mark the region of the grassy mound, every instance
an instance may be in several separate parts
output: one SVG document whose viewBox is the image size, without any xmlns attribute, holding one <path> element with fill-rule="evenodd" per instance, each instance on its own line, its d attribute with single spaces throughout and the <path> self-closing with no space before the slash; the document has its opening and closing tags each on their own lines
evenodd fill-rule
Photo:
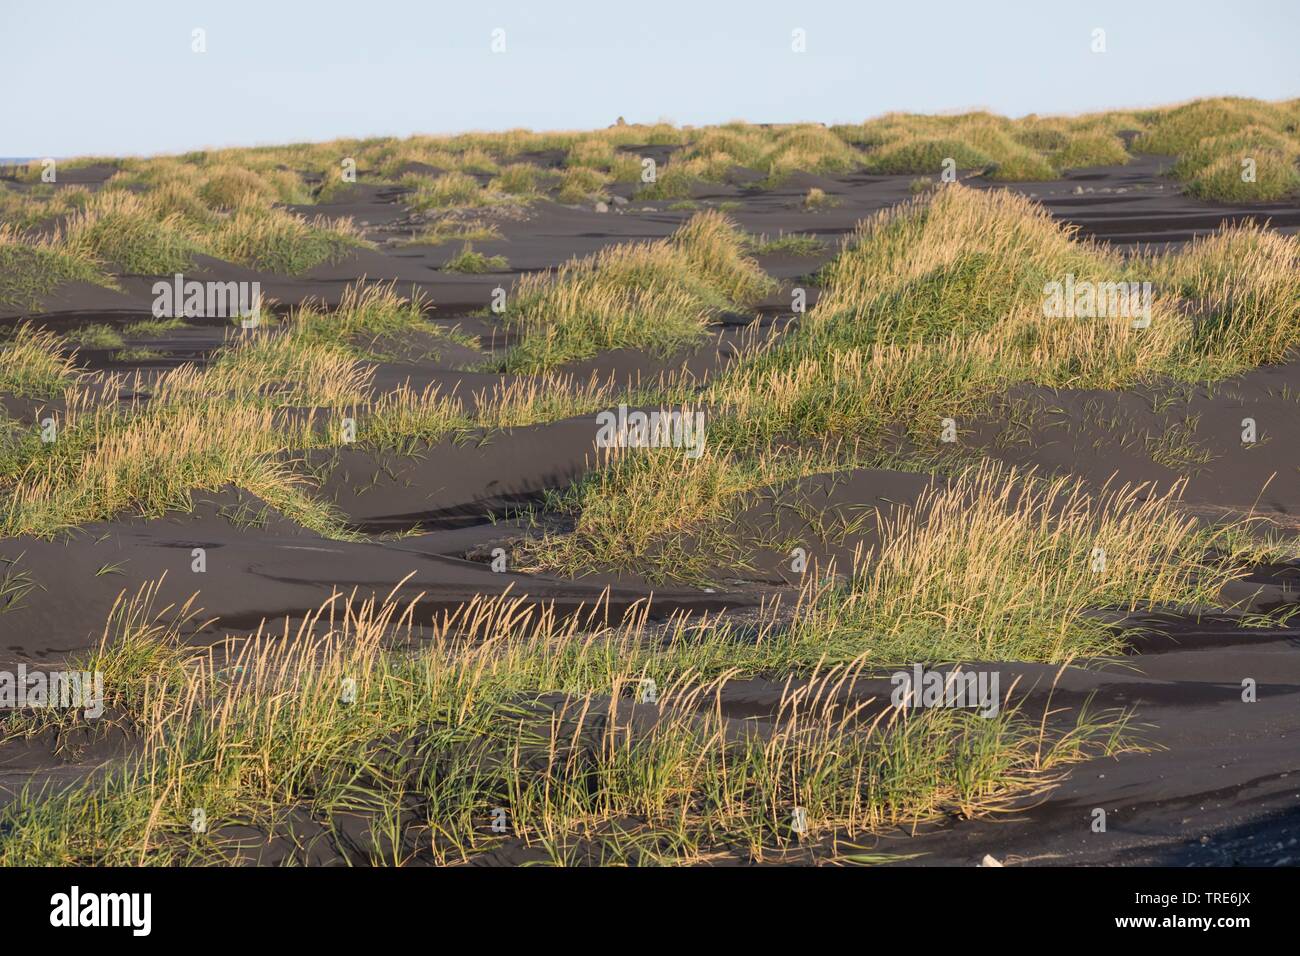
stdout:
<svg viewBox="0 0 1300 956">
<path fill-rule="evenodd" d="M 526 276 L 519 284 L 503 318 L 521 337 L 504 362 L 506 370 L 538 370 L 591 356 L 604 349 L 639 348 L 668 354 L 702 339 L 710 317 L 723 310 L 742 307 L 769 292 L 774 284 L 746 254 L 746 239 L 722 213 L 710 212 L 695 216 L 666 241 L 615 246 L 546 273 Z"/>
</svg>

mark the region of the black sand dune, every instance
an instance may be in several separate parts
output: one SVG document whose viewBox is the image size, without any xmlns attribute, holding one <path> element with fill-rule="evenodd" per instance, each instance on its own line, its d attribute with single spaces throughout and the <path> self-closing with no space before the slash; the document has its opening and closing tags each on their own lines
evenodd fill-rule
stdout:
<svg viewBox="0 0 1300 956">
<path fill-rule="evenodd" d="M 1269 223 L 1277 230 L 1290 235 L 1300 230 L 1300 211 L 1295 202 L 1285 200 L 1237 205 L 1199 200 L 1182 194 L 1178 184 L 1162 175 L 1173 163 L 1172 157 L 1140 156 L 1127 165 L 1069 171 L 1064 179 L 1044 182 L 1008 184 L 1002 187 L 1030 196 L 1044 205 L 1055 216 L 1078 225 L 1082 234 L 1120 245 L 1139 245 L 1159 248 L 1180 244 L 1195 237 L 1212 233 L 1226 223 L 1237 223 L 1250 219 Z M 979 186 L 978 179 L 968 181 Z"/>
<path fill-rule="evenodd" d="M 405 582 L 395 595 L 404 601 L 423 595 L 421 607 L 431 614 L 481 595 L 511 592 L 565 610 L 604 603 L 614 620 L 630 606 L 653 596 L 656 616 L 688 608 L 703 611 L 756 606 L 757 596 L 741 593 L 706 595 L 694 590 L 617 587 L 493 571 L 486 560 L 469 560 L 464 555 L 510 537 L 511 526 L 471 525 L 457 533 L 433 532 L 390 540 L 344 541 L 320 537 L 266 511 L 264 504 L 242 493 L 231 491 L 216 495 L 195 494 L 194 513 L 159 519 L 88 525 L 52 541 L 17 537 L 0 542 L 0 562 L 29 574 L 37 589 L 4 610 L 3 624 L 8 643 L 0 651 L 0 662 L 52 662 L 97 645 L 117 594 L 165 576 L 155 606 L 181 605 L 194 596 L 203 619 L 219 616 L 222 630 L 195 630 L 196 641 L 230 631 L 255 631 L 264 622 L 275 631 L 317 609 L 335 593 L 384 598 L 398 582 Z M 203 549 L 203 572 L 196 571 L 194 549 Z M 266 523 L 258 528 L 241 524 L 253 520 Z"/>
<path fill-rule="evenodd" d="M 605 599 L 614 614 L 652 596 L 655 613 L 733 611 L 741 618 L 772 593 L 792 594 L 798 583 L 783 542 L 808 541 L 814 562 L 847 567 L 856 548 L 876 545 L 874 515 L 913 501 L 935 480 L 926 474 L 870 470 L 810 479 L 756 496 L 739 521 L 761 540 L 744 569 L 715 568 L 726 585 L 653 587 L 631 575 L 567 579 L 493 571 L 484 556 L 525 532 L 518 512 L 578 480 L 598 462 L 591 416 L 447 440 L 405 458 L 346 447 L 301 456 L 325 477 L 317 493 L 341 512 L 357 541 L 327 539 L 302 529 L 239 491 L 196 492 L 194 513 L 147 519 L 127 515 L 48 539 L 0 540 L 0 561 L 29 575 L 33 587 L 0 614 L 0 659 L 7 664 L 59 661 L 96 644 L 114 598 L 166 573 L 160 600 L 180 604 L 196 592 L 204 615 L 221 623 L 188 635 L 197 643 L 301 618 L 337 591 L 382 595 L 403 579 L 402 596 L 424 593 L 430 610 L 509 591 L 570 609 Z M 972 864 L 988 853 L 1005 863 L 1289 864 L 1300 860 L 1300 631 L 1258 631 L 1229 618 L 1154 622 L 1122 661 L 1086 662 L 1065 669 L 1053 693 L 1058 703 L 1134 708 L 1152 750 L 1075 766 L 1052 792 L 1015 816 L 891 833 L 870 850 L 917 855 L 913 864 Z M 1285 530 L 1300 527 L 1300 419 L 1294 413 L 1300 363 L 1292 362 L 1184 393 L 1057 392 L 1019 386 L 1001 399 L 1004 413 L 961 424 L 964 446 L 1009 464 L 1077 476 L 1098 487 L 1110 481 L 1168 485 L 1185 476 L 1187 505 L 1207 519 L 1260 513 Z M 188 278 L 257 280 L 280 309 L 309 299 L 335 306 L 346 287 L 362 276 L 429 296 L 434 322 L 480 337 L 481 350 L 439 340 L 437 353 L 372 363 L 377 388 L 437 386 L 475 408 L 475 393 L 520 379 L 489 370 L 494 352 L 509 342 L 485 311 L 495 288 L 615 243 L 665 238 L 692 214 L 665 202 L 632 199 L 630 186 L 604 211 L 543 201 L 495 222 L 503 238 L 475 244 L 484 254 L 508 256 L 509 268 L 477 276 L 442 271 L 458 247 L 405 245 L 420 225 L 405 211 L 403 188 L 357 185 L 338 202 L 301 208 L 308 215 L 352 216 L 376 246 L 292 278 L 202 258 Z M 701 383 L 727 363 L 745 337 L 779 336 L 789 323 L 789 287 L 806 284 L 815 303 L 813 275 L 863 217 L 910 198 L 913 176 L 794 174 L 774 189 L 748 189 L 755 176 L 738 169 L 730 185 L 698 186 L 692 198 L 703 204 L 734 203 L 728 214 L 745 230 L 770 236 L 806 232 L 825 241 L 821 254 L 760 256 L 760 265 L 783 283 L 752 324 L 749 315 L 722 321 L 709 341 L 684 357 L 609 351 L 561 370 L 626 386 L 677 373 Z M 1300 206 L 1293 202 L 1235 206 L 1194 200 L 1163 174 L 1169 160 L 1143 156 L 1127 166 L 1073 171 L 1058 181 L 1002 186 L 967 178 L 968 184 L 1025 193 L 1087 235 L 1124 245 L 1175 245 L 1249 217 L 1291 234 L 1300 230 Z M 119 291 L 77 282 L 62 286 L 30 310 L 0 312 L 0 323 L 24 320 L 62 333 L 91 322 L 120 326 L 150 316 L 154 276 L 122 276 Z M 330 833 L 305 813 L 269 844 L 259 831 L 225 833 L 246 841 L 246 861 L 335 863 L 363 858 L 377 838 L 361 820 Z M 225 321 L 198 320 L 134 343 L 158 353 L 149 359 L 120 359 L 116 349 L 83 350 L 84 367 L 147 374 L 187 362 L 202 363 L 233 334 Z M 7 746 L 0 756 L 0 787 L 10 793 L 31 781 L 76 781 L 117 752 L 117 740 L 74 759 L 36 738 Z M 782 687 L 752 680 L 729 687 L 725 703 L 731 719 L 763 721 L 779 703 Z M 995 665 L 1021 701 L 1044 707 L 1057 668 L 1003 662 Z M 1262 607 L 1291 603 L 1293 568 L 1278 565 L 1235 587 Z M 34 425 L 48 403 L 3 395 L 10 417 Z M 855 529 L 843 539 L 817 537 L 809 516 L 829 516 Z M 65 183 L 102 184 L 112 167 L 86 167 L 66 175 Z M 827 192 L 835 205 L 808 211 L 802 200 L 813 186 Z M 859 698 L 887 698 L 888 682 L 876 680 L 852 689 Z M 507 846 L 483 862 L 522 862 L 530 854 Z M 1241 679 L 1258 680 L 1259 702 L 1241 702 Z M 1246 416 L 1258 423 L 1258 441 L 1248 448 L 1240 438 Z M 1105 834 L 1090 829 L 1095 807 L 1108 813 Z M 206 553 L 206 571 L 191 570 L 196 547 Z"/>
<path fill-rule="evenodd" d="M 990 418 L 971 423 L 969 441 L 986 456 L 1020 467 L 1034 467 L 1046 473 L 1075 475 L 1098 487 L 1108 483 L 1148 483 L 1163 490 L 1185 481 L 1184 502 L 1207 514 L 1259 515 L 1282 527 L 1292 528 L 1300 511 L 1300 425 L 1288 396 L 1300 380 L 1300 363 L 1293 361 L 1283 365 L 1262 367 L 1210 386 L 1139 389 L 1122 392 L 1046 389 L 1018 386 L 1009 391 Z M 1244 421 L 1254 421 L 1255 442 L 1243 443 Z"/>
<path fill-rule="evenodd" d="M 403 245 L 417 229 L 402 206 L 404 189 L 356 186 L 356 195 L 347 202 L 294 208 L 310 215 L 353 216 L 378 248 L 356 250 L 340 262 L 318 266 L 302 277 L 280 276 L 202 257 L 187 278 L 258 279 L 267 298 L 286 304 L 312 298 L 334 305 L 345 287 L 360 277 L 397 283 L 400 290 L 419 289 L 431 297 L 437 319 L 485 309 L 498 284 L 508 289 L 516 276 L 556 266 L 573 257 L 590 254 L 613 243 L 664 238 L 691 216 L 692 210 L 672 210 L 670 201 L 629 199 L 631 187 L 612 187 L 626 203 L 602 212 L 541 200 L 516 215 L 493 220 L 503 239 L 476 242 L 475 248 L 488 255 L 506 255 L 509 269 L 482 275 L 449 274 L 438 271 L 460 248 L 455 242 L 436 246 Z M 963 172 L 963 183 L 984 188 L 1010 189 L 1035 198 L 1059 218 L 1079 225 L 1083 233 L 1120 244 L 1176 244 L 1213 231 L 1223 224 L 1253 218 L 1290 234 L 1300 228 L 1300 211 L 1293 202 L 1234 204 L 1200 201 L 1184 195 L 1175 181 L 1161 174 L 1172 164 L 1169 159 L 1144 155 L 1126 166 L 1072 171 L 1058 181 L 1007 184 L 989 183 Z M 910 198 L 914 176 L 855 173 L 837 176 L 794 173 L 773 189 L 749 190 L 741 187 L 711 186 L 699 197 L 703 204 L 729 201 L 728 214 L 744 229 L 774 238 L 782 234 L 811 234 L 828 241 L 822 257 L 759 259 L 772 274 L 785 281 L 808 275 L 834 254 L 834 244 L 867 215 Z M 123 276 L 121 292 L 74 282 L 57 289 L 34 310 L 0 312 L 0 319 L 31 315 L 50 318 L 150 311 L 154 277 Z M 805 209 L 803 199 L 813 186 L 823 189 L 835 204 L 813 210 Z"/>
</svg>

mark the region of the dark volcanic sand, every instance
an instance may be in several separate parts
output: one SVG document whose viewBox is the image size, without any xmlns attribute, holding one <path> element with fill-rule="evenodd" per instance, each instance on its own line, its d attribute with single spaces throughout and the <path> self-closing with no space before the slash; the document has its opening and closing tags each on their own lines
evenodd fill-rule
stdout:
<svg viewBox="0 0 1300 956">
<path fill-rule="evenodd" d="M 593 423 L 587 417 L 435 446 L 418 458 L 386 461 L 351 448 L 318 457 L 332 465 L 323 489 L 367 541 L 327 541 L 269 512 L 254 526 L 230 518 L 263 510 L 241 492 L 196 493 L 194 514 L 105 522 L 50 540 L 0 540 L 0 558 L 27 570 L 37 587 L 0 616 L 0 662 L 49 664 L 96 642 L 115 595 L 167 572 L 162 598 L 181 602 L 198 589 L 203 612 L 234 632 L 279 625 L 317 607 L 335 589 L 382 593 L 412 572 L 404 593 L 426 592 L 430 610 L 509 589 L 569 608 L 594 601 L 609 582 L 611 615 L 653 592 L 657 615 L 683 609 L 752 613 L 760 601 L 795 584 L 783 554 L 759 549 L 747 570 L 720 568 L 715 588 L 654 587 L 632 575 L 560 579 L 490 571 L 485 554 L 521 535 L 512 510 L 578 478 L 596 463 Z M 1121 662 L 1067 668 L 1052 702 L 1134 707 L 1153 751 L 1076 765 L 1053 792 L 1018 814 L 886 835 L 871 850 L 920 855 L 913 863 L 975 864 L 986 852 L 1008 863 L 1289 864 L 1300 859 L 1300 631 L 1253 630 L 1223 618 L 1163 621 Z M 1167 484 L 1188 475 L 1187 505 L 1206 518 L 1257 512 L 1288 531 L 1299 525 L 1300 362 L 1182 394 L 1057 392 L 1020 387 L 1007 396 L 1004 412 L 1035 410 L 1032 427 L 1015 431 L 1009 414 L 961 424 L 963 448 L 1011 463 L 1080 476 L 1098 486 L 1110 478 Z M 310 214 L 353 216 L 380 246 L 291 279 L 204 259 L 186 278 L 257 279 L 282 307 L 313 298 L 331 304 L 362 275 L 428 294 L 436 321 L 482 337 L 487 349 L 505 342 L 488 320 L 478 317 L 495 287 L 613 243 L 665 237 L 693 213 L 635 199 L 602 213 L 543 201 L 495 222 L 504 239 L 475 244 L 484 254 L 508 256 L 510 270 L 476 277 L 439 271 L 460 245 L 397 245 L 415 229 L 396 187 L 358 186 L 344 202 L 304 208 Z M 1235 207 L 1190 199 L 1160 173 L 1169 161 L 1146 156 L 1125 167 L 1073 171 L 1060 181 L 999 186 L 1031 196 L 1086 234 L 1120 244 L 1176 244 L 1252 216 L 1290 234 L 1300 229 L 1300 205 L 1292 202 Z M 701 187 L 695 198 L 702 206 L 739 202 L 729 215 L 755 234 L 814 233 L 826 241 L 825 253 L 815 257 L 766 256 L 759 262 L 788 286 L 811 275 L 864 216 L 908 198 L 913 176 L 793 176 L 779 188 L 756 193 L 735 185 Z M 914 499 L 931 479 L 923 475 L 865 470 L 835 479 L 809 478 L 796 489 L 756 497 L 741 521 L 776 538 L 810 535 L 791 498 L 848 517 Z M 648 382 L 683 367 L 700 382 L 727 362 L 741 335 L 781 333 L 786 289 L 766 303 L 760 329 L 724 324 L 704 348 L 670 360 L 633 352 L 608 353 L 570 368 L 576 377 Z M 121 324 L 149 317 L 154 276 L 125 276 L 121 293 L 78 283 L 60 288 L 31 313 L 0 313 L 0 322 L 32 321 L 62 332 L 91 321 Z M 473 406 L 472 394 L 511 377 L 466 370 L 487 356 L 465 346 L 440 344 L 437 353 L 375 365 L 376 387 L 442 385 Z M 11 793 L 30 781 L 75 781 L 121 750 L 121 740 L 57 758 L 40 739 L 8 745 L 0 755 L 0 788 Z M 153 372 L 206 358 L 229 334 L 227 322 L 194 320 L 184 329 L 130 343 L 162 354 L 144 363 L 118 362 L 113 351 L 82 353 L 87 367 Z M 328 834 L 306 817 L 289 828 L 299 842 L 247 832 L 247 860 L 332 862 L 362 853 L 367 828 Z M 1180 470 L 1152 460 L 1152 444 L 1181 422 L 1210 461 Z M 1234 591 L 1265 608 L 1294 600 L 1293 568 L 1266 569 Z M 774 711 L 781 689 L 761 680 L 732 685 L 725 699 L 733 717 L 761 717 Z M 1022 674 L 1018 694 L 1041 706 L 1056 668 L 1003 663 L 1003 681 Z M 2 397 L 11 417 L 36 422 L 42 403 Z M 813 185 L 825 190 L 838 205 L 810 213 L 801 200 Z M 1245 450 L 1238 438 L 1246 415 L 1258 421 L 1259 443 Z M 813 557 L 846 563 L 852 547 L 828 545 Z M 1244 677 L 1259 681 L 1258 703 L 1240 702 Z M 189 570 L 194 547 L 208 549 L 207 573 Z M 855 695 L 887 697 L 886 681 L 855 688 Z M 1091 832 L 1092 809 L 1108 811 L 1107 833 Z M 484 862 L 519 862 L 528 854 L 506 848 Z M 89 168 L 76 180 L 93 185 L 104 178 Z M 220 631 L 210 627 L 192 640 L 213 641 Z"/>
</svg>

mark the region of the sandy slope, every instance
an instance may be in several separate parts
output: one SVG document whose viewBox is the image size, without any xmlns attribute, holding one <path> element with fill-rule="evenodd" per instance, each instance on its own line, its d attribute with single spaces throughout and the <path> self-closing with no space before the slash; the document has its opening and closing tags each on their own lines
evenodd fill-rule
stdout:
<svg viewBox="0 0 1300 956">
<path fill-rule="evenodd" d="M 780 552 L 758 549 L 750 566 L 710 591 L 680 586 L 654 589 L 634 576 L 557 579 L 491 571 L 483 555 L 519 534 L 509 510 L 580 478 L 596 461 L 593 421 L 586 417 L 439 444 L 413 459 L 385 459 L 352 449 L 307 456 L 331 467 L 321 491 L 367 539 L 349 543 L 320 538 L 271 513 L 252 526 L 231 517 L 262 510 L 242 492 L 196 493 L 195 513 L 148 520 L 126 517 L 45 540 L 0 540 L 0 557 L 26 569 L 37 588 L 0 615 L 0 661 L 50 662 L 95 643 L 116 594 L 167 573 L 162 597 L 179 603 L 199 590 L 199 605 L 233 631 L 300 616 L 339 589 L 382 594 L 410 574 L 404 593 L 426 592 L 432 609 L 508 589 L 567 607 L 593 602 L 610 582 L 613 614 L 653 591 L 658 614 L 678 609 L 751 611 L 763 597 L 797 583 Z M 1056 691 L 1058 703 L 1135 707 L 1155 751 L 1077 766 L 1047 798 L 1023 814 L 993 821 L 965 821 L 881 840 L 880 850 L 924 854 L 916 863 L 972 863 L 984 854 L 1027 863 L 1283 863 L 1300 861 L 1300 661 L 1295 630 L 1259 632 L 1227 619 L 1166 622 L 1122 663 L 1069 668 Z M 963 444 L 1008 463 L 1079 476 L 1098 486 L 1110 479 L 1169 483 L 1185 473 L 1153 461 L 1149 440 L 1190 419 L 1209 461 L 1190 471 L 1186 500 L 1206 516 L 1258 511 L 1290 529 L 1300 511 L 1300 421 L 1290 394 L 1300 388 L 1300 363 L 1256 371 L 1169 405 L 1142 391 L 1121 394 L 1015 389 L 1006 406 L 1038 410 L 1028 433 L 1008 434 L 1008 415 L 963 424 Z M 486 350 L 507 342 L 479 312 L 497 286 L 617 242 L 665 237 L 691 214 L 636 199 L 603 213 L 542 202 L 497 224 L 505 238 L 476 246 L 509 257 L 509 271 L 474 277 L 438 271 L 459 246 L 398 246 L 414 227 L 393 187 L 358 187 L 344 203 L 303 208 L 312 214 L 348 215 L 365 224 L 377 246 L 298 278 L 269 275 L 206 259 L 192 278 L 257 279 L 282 306 L 313 298 L 332 304 L 356 278 L 391 279 L 432 297 L 435 320 L 483 337 Z M 1250 215 L 1290 233 L 1300 229 L 1300 206 L 1287 202 L 1248 208 L 1197 202 L 1158 174 L 1165 161 L 1145 157 L 1125 167 L 1077 171 L 1058 182 L 1013 185 L 1086 233 L 1121 244 L 1179 243 Z M 835 242 L 866 215 L 909 197 L 910 176 L 795 176 L 776 189 L 753 194 L 738 186 L 700 187 L 697 200 L 740 202 L 732 215 L 747 231 L 816 233 L 829 244 L 817 257 L 768 256 L 760 262 L 789 288 L 831 258 Z M 796 488 L 757 496 L 740 521 L 779 538 L 811 535 L 800 507 L 849 516 L 913 500 L 931 480 L 923 475 L 865 470 L 835 480 L 808 478 Z M 148 316 L 154 277 L 127 276 L 120 292 L 75 283 L 58 290 L 27 318 L 60 332 L 90 321 L 122 324 Z M 463 346 L 447 346 L 437 355 L 376 364 L 377 386 L 440 384 L 473 405 L 473 393 L 512 378 L 473 369 L 486 355 Z M 743 330 L 734 321 L 696 352 L 669 360 L 633 352 L 607 353 L 569 370 L 633 383 L 684 367 L 701 382 L 728 361 Z M 87 367 L 159 370 L 207 358 L 228 336 L 225 322 L 197 322 L 141 343 L 163 354 L 139 365 L 117 362 L 113 352 L 85 352 Z M 110 741 L 69 764 L 39 740 L 11 745 L 0 754 L 0 784 L 11 789 L 33 779 L 76 780 L 121 743 Z M 339 861 L 365 846 L 366 832 L 328 834 L 304 818 L 293 840 L 248 833 L 249 859 Z M 731 687 L 726 704 L 737 718 L 770 714 L 781 690 L 760 680 Z M 1031 703 L 1043 704 L 1054 668 L 1008 663 L 996 665 Z M 1244 586 L 1263 607 L 1290 599 L 1289 569 L 1271 569 Z M 762 334 L 781 334 L 788 290 L 765 303 Z M 849 544 L 827 544 L 813 557 L 846 563 L 856 542 L 873 543 L 871 523 Z M 34 423 L 44 404 L 3 396 L 10 416 Z M 835 197 L 836 207 L 809 213 L 800 202 L 813 185 Z M 1257 419 L 1261 441 L 1247 450 L 1238 438 L 1245 415 Z M 1244 676 L 1260 681 L 1259 703 L 1239 701 Z M 1109 813 L 1105 835 L 1089 829 L 1095 806 Z M 191 571 L 193 548 L 206 549 L 207 571 Z M 74 180 L 94 184 L 107 173 L 85 168 Z M 863 683 L 853 694 L 878 697 L 888 688 Z M 215 638 L 219 627 L 193 633 L 195 642 Z M 495 861 L 517 861 L 526 855 L 506 849 Z"/>
</svg>

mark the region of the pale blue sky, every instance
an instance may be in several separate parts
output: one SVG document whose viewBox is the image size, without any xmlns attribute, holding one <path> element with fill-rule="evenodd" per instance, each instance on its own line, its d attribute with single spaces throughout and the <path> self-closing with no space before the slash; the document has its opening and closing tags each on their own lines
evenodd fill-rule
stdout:
<svg viewBox="0 0 1300 956">
<path fill-rule="evenodd" d="M 0 0 L 0 156 L 65 156 L 90 153 L 129 154 L 358 136 L 512 128 L 564 129 L 604 127 L 621 114 L 631 121 L 856 121 L 891 110 L 946 111 L 980 107 L 1011 115 L 1156 105 L 1207 95 L 1234 94 L 1273 99 L 1300 96 L 1300 1 L 1222 2 L 1203 0 L 1125 0 L 1118 2 L 893 0 L 848 2 L 626 0 L 525 2 L 330 0 L 298 3 L 273 0 L 70 0 L 56 5 Z M 206 29 L 207 53 L 191 53 L 191 30 Z M 1107 53 L 1091 53 L 1092 30 L 1106 30 Z M 807 52 L 791 52 L 791 30 L 806 30 Z M 490 51 L 492 29 L 505 29 L 506 53 Z"/>
</svg>

